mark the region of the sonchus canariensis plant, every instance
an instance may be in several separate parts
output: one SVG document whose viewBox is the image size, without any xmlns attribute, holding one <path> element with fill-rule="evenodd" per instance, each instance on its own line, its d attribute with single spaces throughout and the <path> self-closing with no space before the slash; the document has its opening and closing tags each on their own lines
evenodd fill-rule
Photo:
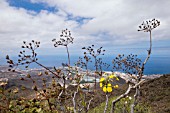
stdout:
<svg viewBox="0 0 170 113">
<path fill-rule="evenodd" d="M 112 101 L 112 106 L 111 113 L 112 113 L 116 110 L 114 108 L 116 103 L 116 102 L 120 101 L 123 97 L 124 98 L 130 93 L 131 89 L 135 89 L 136 91 L 134 95 L 134 101 L 131 106 L 131 113 L 134 113 L 134 107 L 137 105 L 139 96 L 140 96 L 140 89 L 139 91 L 140 86 L 143 82 L 143 80 L 142 79 L 145 66 L 145 65 L 149 59 L 151 54 L 152 46 L 152 30 L 159 26 L 161 22 L 155 19 L 151 19 L 153 20 L 145 21 L 139 26 L 139 31 L 149 32 L 150 46 L 148 50 L 148 53 L 146 58 L 142 64 L 142 62 L 138 57 L 137 59 L 137 55 L 129 55 L 126 57 L 123 55 L 118 55 L 113 61 L 113 69 L 125 71 L 128 77 L 127 84 L 128 82 L 129 86 L 125 93 L 121 95 L 116 99 Z"/>
<path fill-rule="evenodd" d="M 110 93 L 114 90 L 112 89 L 117 89 L 119 87 L 116 83 L 116 85 L 112 85 L 112 84 L 116 79 L 118 82 L 119 78 L 117 77 L 113 74 L 110 75 L 106 77 L 101 77 L 100 80 L 100 86 L 102 89 L 104 93 L 105 91 L 106 98 L 106 102 L 105 106 L 104 113 L 106 113 L 108 105 L 108 99 L 109 101 L 108 94 L 109 93 Z"/>
</svg>

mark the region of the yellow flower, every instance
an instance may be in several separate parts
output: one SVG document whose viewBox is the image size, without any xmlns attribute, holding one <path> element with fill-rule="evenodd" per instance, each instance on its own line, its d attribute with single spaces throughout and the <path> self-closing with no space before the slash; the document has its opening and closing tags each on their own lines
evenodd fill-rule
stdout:
<svg viewBox="0 0 170 113">
<path fill-rule="evenodd" d="M 120 86 L 117 85 L 115 85 L 114 88 L 116 89 Z"/>
<path fill-rule="evenodd" d="M 106 79 L 102 77 L 101 79 L 100 77 L 100 87 L 103 87 L 103 83 L 102 82 Z"/>
<path fill-rule="evenodd" d="M 109 82 L 109 84 L 107 84 L 107 92 L 112 92 L 112 86 Z"/>
<path fill-rule="evenodd" d="M 102 85 L 104 84 L 100 83 L 100 87 L 104 86 Z"/>
<path fill-rule="evenodd" d="M 100 77 L 100 82 L 102 82 L 106 79 L 102 77 L 101 79 Z"/>
<path fill-rule="evenodd" d="M 106 92 L 107 92 L 106 84 L 103 88 L 103 91 Z"/>
<path fill-rule="evenodd" d="M 107 87 L 107 92 L 112 92 L 112 87 Z"/>
<path fill-rule="evenodd" d="M 109 87 L 111 87 L 111 84 L 109 83 L 106 85 Z"/>
<path fill-rule="evenodd" d="M 112 85 L 109 83 L 103 87 L 103 91 L 106 92 L 112 92 Z"/>
<path fill-rule="evenodd" d="M 119 81 L 119 79 L 120 78 L 116 77 L 116 80 Z"/>
<path fill-rule="evenodd" d="M 117 77 L 114 75 L 110 75 L 109 78 L 111 79 Z"/>
</svg>

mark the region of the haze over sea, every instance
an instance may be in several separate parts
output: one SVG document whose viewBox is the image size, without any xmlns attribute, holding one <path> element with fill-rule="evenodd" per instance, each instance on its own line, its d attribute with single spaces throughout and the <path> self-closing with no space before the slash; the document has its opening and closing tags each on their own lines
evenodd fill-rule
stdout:
<svg viewBox="0 0 170 113">
<path fill-rule="evenodd" d="M 144 74 L 148 75 L 155 74 L 166 74 L 170 73 L 170 47 L 162 47 L 158 48 L 153 48 L 151 56 L 149 60 L 146 65 L 145 69 Z M 114 50 L 114 54 L 110 53 L 109 50 L 106 49 L 106 54 L 103 57 L 102 55 L 103 62 L 105 62 L 111 65 L 108 69 L 104 67 L 103 66 L 103 70 L 108 71 L 112 71 L 112 59 L 116 57 L 118 53 L 122 54 L 125 53 L 125 55 L 131 54 L 128 52 L 131 51 L 131 53 L 137 54 L 139 59 L 140 58 L 143 62 L 147 55 L 147 49 L 142 49 L 144 48 L 139 49 L 135 48 L 125 48 L 123 49 L 116 49 Z M 58 67 L 62 66 L 62 63 L 67 63 L 67 54 L 57 55 L 58 54 L 54 55 L 38 55 L 39 60 L 38 61 L 44 65 L 48 67 L 54 67 L 54 66 Z M 76 54 L 72 55 L 70 52 L 71 56 L 71 65 L 73 65 L 77 62 L 79 57 L 83 57 L 83 52 Z M 5 57 L 5 55 L 3 59 L 1 56 L 0 63 L 2 65 L 6 65 Z M 94 61 L 93 63 L 88 65 L 88 67 L 90 70 L 94 70 Z M 35 64 L 32 64 L 31 63 L 30 68 L 42 68 Z M 16 54 L 12 59 L 16 60 L 17 62 Z M 63 53 L 65 53 L 64 49 L 63 48 Z M 109 53 L 108 55 L 107 53 L 108 51 Z M 22 69 L 24 68 L 22 67 L 21 67 Z"/>
</svg>

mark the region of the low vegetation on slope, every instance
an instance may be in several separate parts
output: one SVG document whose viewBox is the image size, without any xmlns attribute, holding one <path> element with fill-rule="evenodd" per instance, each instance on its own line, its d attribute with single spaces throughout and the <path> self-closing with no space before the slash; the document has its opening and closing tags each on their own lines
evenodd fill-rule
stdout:
<svg viewBox="0 0 170 113">
<path fill-rule="evenodd" d="M 141 86 L 142 91 L 141 94 L 140 102 L 139 103 L 136 107 L 137 108 L 135 112 L 138 113 L 170 113 L 170 97 L 169 99 L 170 93 L 170 73 L 169 75 L 165 75 L 160 77 L 160 78 L 153 79 L 148 81 Z M 132 101 L 133 100 L 128 100 L 128 98 L 126 98 L 117 103 L 117 108 L 115 112 L 118 113 L 128 113 L 130 112 L 130 108 L 128 107 Z M 103 110 L 105 106 L 105 102 L 103 99 L 103 102 L 96 107 L 90 110 L 89 113 L 97 112 L 98 113 L 103 113 Z M 125 84 L 121 86 L 119 90 L 115 90 L 112 95 L 116 95 L 124 92 L 121 92 L 127 88 L 127 84 Z M 110 97 L 108 108 L 108 112 L 110 111 L 111 107 L 111 101 L 115 99 L 115 97 Z"/>
<path fill-rule="evenodd" d="M 142 85 L 141 89 L 142 93 L 141 91 L 142 98 L 141 99 L 144 104 L 147 104 L 151 106 L 151 109 L 153 113 L 170 113 L 170 74 L 169 74 L 162 76 L 159 78 L 154 79 L 147 82 Z"/>
</svg>

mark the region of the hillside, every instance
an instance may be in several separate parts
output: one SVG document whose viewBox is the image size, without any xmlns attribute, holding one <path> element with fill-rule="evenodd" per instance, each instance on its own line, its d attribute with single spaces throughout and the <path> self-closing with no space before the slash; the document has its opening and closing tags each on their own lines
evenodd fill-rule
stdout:
<svg viewBox="0 0 170 113">
<path fill-rule="evenodd" d="M 142 100 L 141 98 L 142 103 L 143 103 L 147 104 L 151 106 L 151 109 L 153 113 L 170 113 L 170 74 L 169 74 L 162 76 L 159 78 L 154 79 L 147 82 L 143 84 L 141 88 L 142 92 L 141 91 L 142 96 Z"/>
<path fill-rule="evenodd" d="M 170 113 L 170 97 L 169 99 L 170 93 L 170 74 L 166 75 L 164 75 L 158 78 L 153 79 L 146 82 L 141 86 L 141 97 L 140 99 L 139 106 L 137 106 L 138 109 L 139 110 L 134 113 Z M 105 105 L 105 101 L 104 103 L 105 98 L 103 95 L 101 100 L 101 98 L 98 98 L 99 102 L 94 105 L 94 106 L 98 106 L 93 108 L 90 111 L 90 113 L 97 112 L 102 113 Z M 111 100 L 115 99 L 115 96 L 117 96 L 123 93 L 127 88 L 127 84 L 122 84 L 119 89 L 113 91 L 111 95 L 110 96 L 110 100 Z M 111 101 L 109 101 L 109 108 L 108 113 L 111 107 Z M 119 102 L 118 105 L 120 107 L 122 107 L 122 101 L 121 104 Z M 134 96 L 131 94 L 134 94 L 134 91 L 132 91 L 130 95 L 130 96 Z M 123 112 L 121 111 L 116 111 L 116 113 Z M 98 103 L 101 102 L 103 103 Z"/>
</svg>

